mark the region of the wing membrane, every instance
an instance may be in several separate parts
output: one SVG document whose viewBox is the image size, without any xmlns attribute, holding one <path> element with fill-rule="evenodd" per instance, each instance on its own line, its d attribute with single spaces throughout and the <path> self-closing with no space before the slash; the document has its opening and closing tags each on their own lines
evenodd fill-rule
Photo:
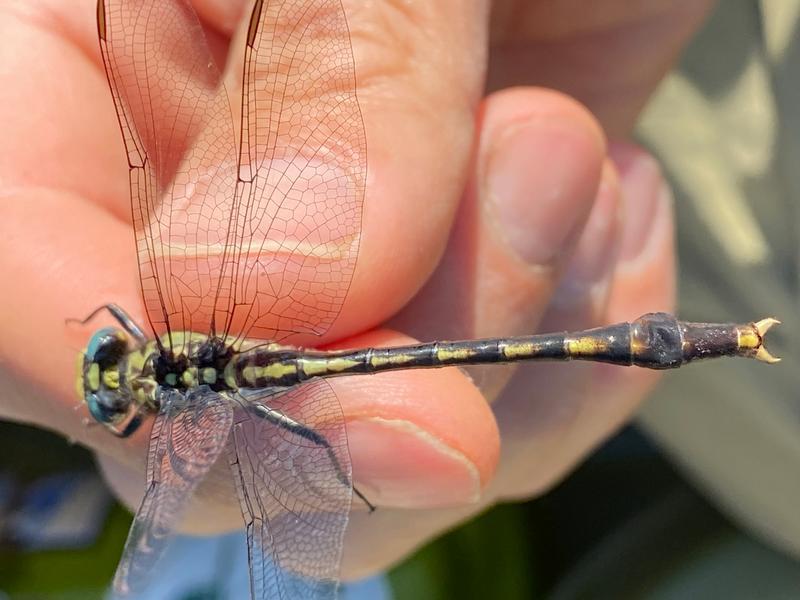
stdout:
<svg viewBox="0 0 800 600">
<path fill-rule="evenodd" d="M 219 85 L 220 76 L 212 60 L 198 19 L 185 0 L 98 0 L 98 29 L 101 51 L 126 148 L 130 172 L 131 202 L 143 296 L 148 316 L 155 331 L 186 329 L 191 322 L 190 313 L 202 307 L 202 296 L 215 297 L 220 278 L 216 248 L 224 244 L 236 177 L 234 132 L 227 95 Z M 207 328 L 209 319 L 201 312 L 197 314 L 197 324 Z"/>
<path fill-rule="evenodd" d="M 334 599 L 337 590 L 342 544 L 351 502 L 350 464 L 341 409 L 334 393 L 326 382 L 317 380 L 294 390 L 263 396 L 248 396 L 236 410 L 229 445 L 229 458 L 239 496 L 247 534 L 253 599 L 308 600 Z"/>
<path fill-rule="evenodd" d="M 281 339 L 289 333 L 323 334 L 338 316 L 351 280 L 358 251 L 366 173 L 366 141 L 363 121 L 356 95 L 355 67 L 348 26 L 340 0 L 256 1 L 249 24 L 244 63 L 237 197 L 241 206 L 234 212 L 238 219 L 231 259 L 242 271 L 234 277 L 232 328 L 262 339 Z"/>
<path fill-rule="evenodd" d="M 345 16 L 339 0 L 322 0 L 255 2 L 244 56 L 240 143 L 237 151 L 230 105 L 196 15 L 185 0 L 98 0 L 98 26 L 100 45 L 128 156 L 133 217 L 143 295 L 148 316 L 155 332 L 189 330 L 222 334 L 232 332 L 278 341 L 293 333 L 324 334 L 339 313 L 353 274 L 358 247 L 366 167 L 365 134 L 355 92 L 354 63 Z"/>
<path fill-rule="evenodd" d="M 205 386 L 190 391 L 185 394 L 172 390 L 166 394 L 153 426 L 148 455 L 146 491 L 140 507 L 135 515 L 114 581 L 115 592 L 122 595 L 141 590 L 147 583 L 152 568 L 161 556 L 194 491 L 224 449 L 232 425 L 232 408 L 226 400 Z"/>
</svg>

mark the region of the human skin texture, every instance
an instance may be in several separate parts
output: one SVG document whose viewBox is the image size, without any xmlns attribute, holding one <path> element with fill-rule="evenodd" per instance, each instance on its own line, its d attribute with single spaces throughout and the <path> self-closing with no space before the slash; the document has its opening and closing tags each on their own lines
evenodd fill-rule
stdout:
<svg viewBox="0 0 800 600">
<path fill-rule="evenodd" d="M 653 158 L 626 140 L 643 106 L 711 5 L 696 1 L 454 1 L 366 2 L 344 0 L 356 61 L 358 96 L 366 127 L 369 167 L 360 256 L 342 316 L 318 344 L 329 348 L 403 344 L 421 340 L 520 335 L 540 331 L 586 328 L 674 307 L 674 259 L 670 193 Z M 138 285 L 124 150 L 96 39 L 94 0 L 8 0 L 0 6 L 0 265 L 4 293 L 0 294 L 0 417 L 50 429 L 94 450 L 113 490 L 132 508 L 141 499 L 149 421 L 131 439 L 117 439 L 101 427 L 89 427 L 73 387 L 75 358 L 101 317 L 87 329 L 64 324 L 110 301 L 126 308 L 139 323 L 147 323 Z M 380 509 L 370 516 L 356 504 L 347 533 L 342 575 L 347 578 L 368 574 L 398 561 L 427 540 L 496 502 L 542 494 L 629 417 L 657 380 L 652 372 L 587 364 L 545 365 L 399 372 L 333 381 L 345 415 L 355 482 Z M 226 71 L 226 84 L 236 96 L 246 1 L 194 0 L 211 46 Z M 242 525 L 237 502 L 230 497 L 199 493 L 181 529 L 212 534 Z"/>
</svg>

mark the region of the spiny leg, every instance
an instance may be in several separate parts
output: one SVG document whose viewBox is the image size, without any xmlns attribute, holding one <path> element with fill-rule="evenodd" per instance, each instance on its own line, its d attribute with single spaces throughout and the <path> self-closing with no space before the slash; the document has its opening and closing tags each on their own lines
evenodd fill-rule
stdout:
<svg viewBox="0 0 800 600">
<path fill-rule="evenodd" d="M 67 322 L 76 322 L 82 325 L 86 324 L 102 311 L 107 310 L 119 323 L 125 331 L 141 345 L 147 344 L 148 339 L 144 332 L 141 328 L 126 311 L 114 303 L 110 303 L 98 307 L 82 320 L 72 319 L 67 319 Z"/>
<path fill-rule="evenodd" d="M 339 481 L 344 485 L 352 489 L 356 496 L 361 499 L 368 508 L 370 513 L 377 509 L 350 480 L 344 472 L 329 442 L 320 433 L 298 422 L 279 411 L 262 405 L 251 405 L 255 412 L 261 417 L 279 427 L 303 438 L 325 449 L 336 471 Z"/>
<path fill-rule="evenodd" d="M 118 424 L 104 424 L 114 435 L 120 438 L 126 438 L 133 434 L 142 425 L 142 412 L 141 407 L 136 407 Z"/>
</svg>

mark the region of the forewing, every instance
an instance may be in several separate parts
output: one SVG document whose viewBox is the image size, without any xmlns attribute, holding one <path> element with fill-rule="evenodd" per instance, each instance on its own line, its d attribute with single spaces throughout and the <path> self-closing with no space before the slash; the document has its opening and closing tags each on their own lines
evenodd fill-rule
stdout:
<svg viewBox="0 0 800 600">
<path fill-rule="evenodd" d="M 348 518 L 352 493 L 350 462 L 343 418 L 338 400 L 328 383 L 318 380 L 288 391 L 262 397 L 251 395 L 235 410 L 233 428 L 229 443 L 229 457 L 246 527 L 253 599 L 258 600 L 332 599 L 336 596 L 343 538 Z M 278 414 L 287 418 L 283 426 L 275 423 Z M 303 429 L 294 428 L 290 423 L 299 424 Z"/>
<path fill-rule="evenodd" d="M 148 455 L 146 488 L 144 498 L 134 518 L 114 580 L 114 589 L 117 594 L 124 595 L 141 589 L 146 585 L 150 571 L 162 555 L 168 541 L 198 485 L 218 458 L 229 436 L 232 422 L 232 409 L 228 401 L 204 386 L 185 393 L 173 390 L 166 393 L 154 422 Z"/>
<path fill-rule="evenodd" d="M 157 333 L 187 329 L 208 331 L 212 315 L 207 305 L 218 296 L 221 277 L 221 254 L 225 248 L 236 183 L 236 150 L 230 105 L 196 15 L 185 0 L 98 0 L 97 13 L 100 46 L 125 145 L 129 167 L 132 213 L 144 301 L 150 321 Z"/>
<path fill-rule="evenodd" d="M 245 48 L 237 195 L 237 205 L 233 214 L 236 225 L 222 289 L 232 289 L 232 294 L 217 306 L 224 313 L 232 316 L 226 329 L 261 339 L 280 340 L 293 333 L 321 335 L 330 327 L 340 311 L 350 284 L 358 251 L 366 172 L 366 141 L 363 121 L 356 95 L 355 68 L 349 30 L 340 0 L 256 1 L 251 15 Z"/>
<path fill-rule="evenodd" d="M 339 314 L 354 271 L 358 248 L 366 169 L 366 146 L 363 122 L 356 97 L 354 63 L 347 23 L 339 0 L 255 2 L 248 32 L 244 56 L 240 143 L 237 153 L 229 101 L 195 15 L 185 0 L 98 0 L 98 25 L 100 44 L 128 155 L 133 216 L 144 299 L 151 324 L 159 334 L 165 329 L 247 334 L 263 339 L 280 340 L 293 333 L 323 334 Z"/>
</svg>

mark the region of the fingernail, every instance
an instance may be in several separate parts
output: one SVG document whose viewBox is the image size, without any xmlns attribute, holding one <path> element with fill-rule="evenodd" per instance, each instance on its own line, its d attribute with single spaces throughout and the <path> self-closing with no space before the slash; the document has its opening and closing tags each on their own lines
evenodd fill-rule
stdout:
<svg viewBox="0 0 800 600">
<path fill-rule="evenodd" d="M 620 259 L 631 260 L 640 255 L 653 233 L 655 220 L 659 213 L 658 208 L 662 200 L 671 201 L 671 193 L 663 178 L 659 165 L 654 158 L 641 150 L 620 152 L 620 156 L 612 149 L 611 153 L 615 160 L 621 179 L 623 209 L 626 220 L 620 246 Z"/>
<path fill-rule="evenodd" d="M 514 127 L 499 138 L 490 149 L 486 165 L 485 191 L 487 203 L 498 222 L 504 239 L 522 259 L 532 264 L 550 265 L 575 238 L 586 220 L 597 185 L 600 153 L 596 137 L 587 129 L 567 120 L 547 120 L 542 119 Z"/>
<path fill-rule="evenodd" d="M 353 467 L 354 483 L 370 502 L 380 507 L 415 508 L 431 508 L 475 503 L 479 498 L 481 486 L 478 470 L 464 455 L 408 421 L 373 418 L 351 421 L 347 425 L 347 433 Z"/>
<path fill-rule="evenodd" d="M 604 169 L 601 181 L 590 216 L 583 230 L 577 247 L 564 273 L 554 294 L 551 308 L 561 312 L 566 311 L 571 313 L 576 310 L 601 311 L 605 303 L 619 250 L 620 199 L 621 193 L 619 181 L 615 169 L 608 164 Z M 570 317 L 574 322 L 574 314 Z"/>
</svg>

